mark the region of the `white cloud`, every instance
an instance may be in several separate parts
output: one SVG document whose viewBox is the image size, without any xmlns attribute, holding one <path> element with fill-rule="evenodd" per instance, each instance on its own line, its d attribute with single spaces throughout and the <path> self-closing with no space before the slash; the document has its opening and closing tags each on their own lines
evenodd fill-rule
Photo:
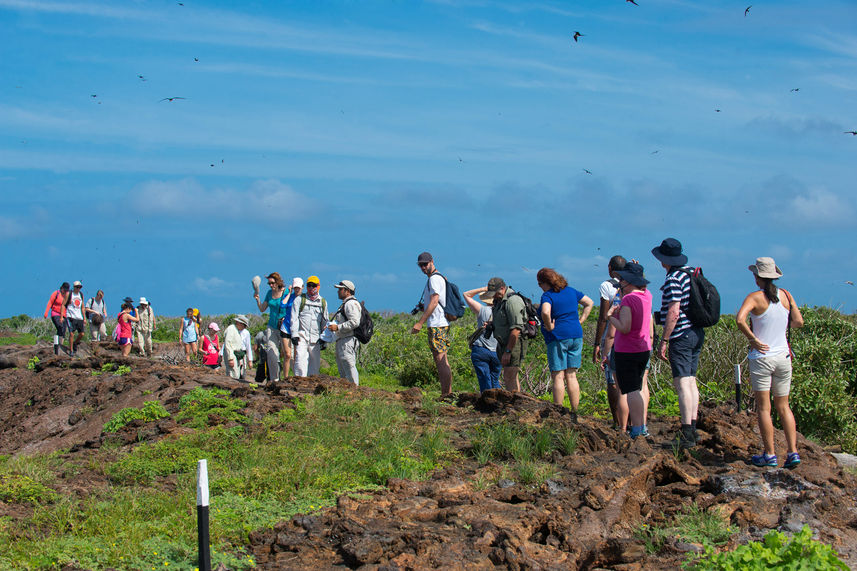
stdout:
<svg viewBox="0 0 857 571">
<path fill-rule="evenodd" d="M 855 213 L 852 204 L 846 201 L 839 196 L 823 188 L 811 188 L 804 193 L 793 197 L 788 202 L 786 208 L 781 216 L 782 222 L 794 222 L 812 225 L 837 225 L 841 223 L 853 224 Z"/>
<path fill-rule="evenodd" d="M 246 189 L 217 188 L 207 189 L 194 179 L 183 179 L 176 181 L 150 181 L 139 186 L 130 193 L 130 199 L 137 209 L 145 213 L 172 216 L 182 216 L 192 213 L 199 217 L 233 220 L 263 220 L 271 222 L 279 222 L 301 218 L 315 210 L 315 202 L 293 190 L 290 186 L 273 179 L 256 181 Z"/>
<path fill-rule="evenodd" d="M 200 292 L 211 295 L 217 296 L 231 294 L 237 286 L 220 278 L 213 276 L 208 278 L 198 277 L 193 280 L 193 287 Z"/>
</svg>

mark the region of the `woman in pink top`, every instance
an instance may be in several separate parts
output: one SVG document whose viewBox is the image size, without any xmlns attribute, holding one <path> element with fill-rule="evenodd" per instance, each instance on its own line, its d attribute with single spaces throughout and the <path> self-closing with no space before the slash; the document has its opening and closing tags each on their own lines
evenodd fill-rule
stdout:
<svg viewBox="0 0 857 571">
<path fill-rule="evenodd" d="M 616 379 L 621 393 L 627 397 L 631 430 L 631 438 L 648 435 L 645 425 L 647 403 L 641 394 L 643 378 L 651 353 L 653 326 L 651 317 L 652 297 L 646 286 L 650 281 L 645 280 L 643 266 L 634 262 L 628 262 L 623 270 L 616 272 L 619 277 L 619 291 L 622 296 L 621 305 L 612 307 L 608 313 L 608 318 L 616 330 L 614 345 L 614 352 Z"/>
<path fill-rule="evenodd" d="M 218 333 L 220 327 L 213 322 L 209 324 L 207 333 L 203 337 L 202 342 L 203 364 L 212 369 L 216 369 L 219 365 L 219 358 L 220 346 Z"/>
<path fill-rule="evenodd" d="M 133 304 L 126 302 L 122 305 L 122 311 L 117 315 L 118 341 L 123 356 L 127 356 L 130 354 L 132 342 L 132 329 L 131 322 L 138 322 L 139 318 L 132 314 Z"/>
</svg>

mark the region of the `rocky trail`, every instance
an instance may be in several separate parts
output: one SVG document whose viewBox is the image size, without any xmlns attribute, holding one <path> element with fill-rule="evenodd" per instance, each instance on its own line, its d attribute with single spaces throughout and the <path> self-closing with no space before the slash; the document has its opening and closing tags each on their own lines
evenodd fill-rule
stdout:
<svg viewBox="0 0 857 571">
<path fill-rule="evenodd" d="M 725 405 L 703 405 L 699 421 L 701 442 L 691 453 L 662 448 L 675 429 L 676 419 L 650 418 L 650 439 L 631 440 L 600 419 L 580 417 L 579 446 L 573 455 L 554 454 L 555 476 L 535 487 L 499 477 L 500 465 L 480 465 L 468 452 L 467 429 L 489 418 L 537 425 L 545 422 L 572 425 L 564 409 L 526 395 L 498 390 L 482 394 L 464 393 L 436 408 L 436 421 L 446 424 L 461 454 L 454 464 L 434 473 L 428 481 L 391 480 L 385 490 L 340 496 L 336 506 L 252 532 L 248 549 L 261 569 L 678 569 L 689 553 L 702 547 L 673 538 L 659 554 L 651 555 L 634 533 L 641 524 L 658 525 L 692 504 L 715 513 L 741 530 L 730 539 L 731 546 L 762 537 L 770 528 L 796 532 L 806 523 L 852 567 L 857 567 L 857 478 L 820 446 L 798 436 L 803 463 L 795 470 L 754 468 L 746 460 L 760 445 L 754 415 Z M 333 390 L 373 392 L 330 377 L 290 378 L 258 391 L 209 370 L 184 364 L 178 346 L 163 344 L 156 359 L 124 358 L 111 346 L 85 346 L 75 359 L 54 355 L 51 346 L 40 344 L 34 347 L 0 346 L 0 454 L 11 455 L 62 451 L 63 458 L 83 457 L 102 446 L 102 425 L 124 407 L 141 407 L 145 401 L 157 399 L 173 413 L 181 396 L 197 386 L 219 386 L 248 401 L 246 414 L 256 418 L 289 405 L 298 396 Z M 127 447 L 185 432 L 189 429 L 170 419 L 147 423 L 136 421 L 118 433 Z M 59 492 L 81 494 L 109 482 L 96 471 L 82 470 L 63 477 Z M 413 416 L 426 415 L 419 389 L 409 389 L 393 394 Z M 22 517 L 30 507 L 0 502 L 0 517 Z M 92 374 L 107 363 L 131 367 L 127 374 Z M 777 432 L 777 448 L 784 449 L 782 434 Z"/>
</svg>

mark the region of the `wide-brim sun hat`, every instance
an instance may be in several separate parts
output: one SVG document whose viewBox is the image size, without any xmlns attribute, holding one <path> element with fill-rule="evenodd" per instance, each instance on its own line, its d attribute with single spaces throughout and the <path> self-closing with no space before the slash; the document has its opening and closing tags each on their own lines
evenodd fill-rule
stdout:
<svg viewBox="0 0 857 571">
<path fill-rule="evenodd" d="M 779 267 L 776 264 L 773 258 L 769 257 L 758 257 L 755 264 L 748 266 L 748 269 L 758 277 L 770 279 L 779 279 L 783 274 Z"/>
<path fill-rule="evenodd" d="M 245 327 L 249 327 L 249 319 L 244 315 L 239 315 L 235 317 L 234 322 L 243 324 Z"/>
<path fill-rule="evenodd" d="M 488 305 L 492 305 L 494 301 L 494 293 L 486 291 L 478 295 L 478 297 L 480 300 Z"/>
<path fill-rule="evenodd" d="M 688 260 L 687 256 L 682 253 L 682 245 L 677 239 L 671 238 L 667 238 L 658 246 L 652 249 L 651 253 L 660 261 L 671 266 L 682 266 L 686 264 Z"/>
<path fill-rule="evenodd" d="M 625 266 L 623 270 L 619 270 L 615 271 L 616 275 L 621 279 L 632 285 L 642 287 L 650 283 L 645 277 L 643 266 L 637 263 L 632 262 L 628 262 Z"/>
</svg>

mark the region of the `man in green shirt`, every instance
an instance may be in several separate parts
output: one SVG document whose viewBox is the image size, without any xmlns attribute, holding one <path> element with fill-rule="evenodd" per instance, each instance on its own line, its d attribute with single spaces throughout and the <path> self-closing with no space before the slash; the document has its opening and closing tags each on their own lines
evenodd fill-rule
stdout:
<svg viewBox="0 0 857 571">
<path fill-rule="evenodd" d="M 527 344 L 527 339 L 521 335 L 526 321 L 526 311 L 523 299 L 509 288 L 501 278 L 495 277 L 489 280 L 487 287 L 487 293 L 492 294 L 494 301 L 492 312 L 493 318 L 493 334 L 497 342 L 497 354 L 501 361 L 504 386 L 508 391 L 521 391 L 518 373 L 522 362 L 526 354 Z"/>
</svg>

